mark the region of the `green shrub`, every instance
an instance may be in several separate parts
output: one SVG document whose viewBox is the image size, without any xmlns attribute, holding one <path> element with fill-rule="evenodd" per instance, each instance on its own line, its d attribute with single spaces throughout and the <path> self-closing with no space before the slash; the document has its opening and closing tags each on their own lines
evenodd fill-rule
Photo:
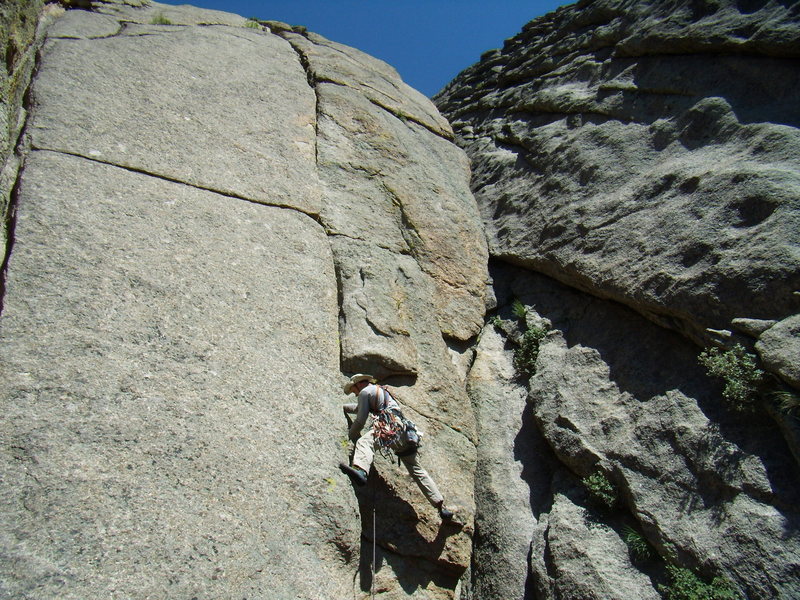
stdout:
<svg viewBox="0 0 800 600">
<path fill-rule="evenodd" d="M 151 20 L 150 24 L 161 25 L 172 25 L 173 23 L 161 13 L 156 14 Z"/>
<path fill-rule="evenodd" d="M 248 28 L 253 28 L 258 29 L 262 28 L 258 18 L 256 17 L 251 17 L 249 18 L 248 18 L 244 26 Z"/>
<path fill-rule="evenodd" d="M 518 346 L 514 351 L 514 356 L 513 363 L 518 373 L 529 377 L 535 374 L 536 370 L 536 361 L 538 357 L 540 344 L 546 334 L 546 330 L 541 328 L 534 327 L 525 331 Z"/>
<path fill-rule="evenodd" d="M 709 375 L 723 379 L 725 385 L 722 394 L 736 411 L 752 410 L 758 389 L 765 373 L 757 367 L 754 355 L 747 353 L 739 343 L 730 350 L 722 352 L 717 348 L 708 348 L 699 355 L 699 362 L 706 367 Z"/>
<path fill-rule="evenodd" d="M 520 319 L 525 319 L 527 315 L 527 308 L 519 299 L 515 299 L 512 304 L 512 313 Z"/>
<path fill-rule="evenodd" d="M 625 526 L 623 530 L 623 539 L 626 544 L 631 555 L 636 559 L 642 561 L 649 560 L 655 556 L 653 548 L 644 535 L 629 526 Z"/>
<path fill-rule="evenodd" d="M 581 480 L 589 495 L 591 500 L 607 508 L 612 508 L 617 504 L 618 494 L 615 487 L 601 471 L 598 471 Z"/>
<path fill-rule="evenodd" d="M 666 568 L 669 579 L 669 585 L 658 585 L 659 591 L 666 600 L 741 600 L 741 597 L 726 579 L 719 577 L 714 578 L 710 584 L 705 583 L 691 570 L 668 564 Z"/>
</svg>

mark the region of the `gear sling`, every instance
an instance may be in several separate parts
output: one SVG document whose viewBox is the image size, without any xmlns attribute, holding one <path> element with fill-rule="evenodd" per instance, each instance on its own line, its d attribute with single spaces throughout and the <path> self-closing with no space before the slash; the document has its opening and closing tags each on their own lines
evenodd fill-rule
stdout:
<svg viewBox="0 0 800 600">
<path fill-rule="evenodd" d="M 377 390 L 376 395 L 376 415 L 372 425 L 373 436 L 375 445 L 385 456 L 392 448 L 398 457 L 408 456 L 416 452 L 420 446 L 422 434 L 411 420 L 406 419 L 399 408 L 389 407 L 387 396 L 394 401 L 395 406 L 400 406 L 386 387 L 381 385 L 376 385 Z"/>
</svg>

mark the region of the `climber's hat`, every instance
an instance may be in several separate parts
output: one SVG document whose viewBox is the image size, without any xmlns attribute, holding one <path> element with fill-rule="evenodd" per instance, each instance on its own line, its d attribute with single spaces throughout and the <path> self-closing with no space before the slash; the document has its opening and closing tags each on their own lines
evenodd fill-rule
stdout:
<svg viewBox="0 0 800 600">
<path fill-rule="evenodd" d="M 343 389 L 345 394 L 349 394 L 352 392 L 354 385 L 363 381 L 368 381 L 372 382 L 373 378 L 371 375 L 357 374 L 352 376 L 348 382 L 344 384 Z"/>
</svg>

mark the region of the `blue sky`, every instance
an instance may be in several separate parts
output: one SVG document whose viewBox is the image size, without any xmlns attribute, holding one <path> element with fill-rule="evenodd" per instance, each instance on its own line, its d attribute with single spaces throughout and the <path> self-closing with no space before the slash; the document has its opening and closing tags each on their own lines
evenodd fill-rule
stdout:
<svg viewBox="0 0 800 600">
<path fill-rule="evenodd" d="M 433 95 L 465 68 L 478 61 L 482 52 L 502 46 L 504 40 L 518 33 L 526 22 L 572 2 L 568 0 L 424 0 L 208 0 L 159 0 L 167 4 L 188 4 L 232 12 L 247 17 L 283 21 L 293 25 L 302 25 L 334 41 L 355 47 L 387 62 L 397 69 L 404 81 L 428 96 Z"/>
</svg>

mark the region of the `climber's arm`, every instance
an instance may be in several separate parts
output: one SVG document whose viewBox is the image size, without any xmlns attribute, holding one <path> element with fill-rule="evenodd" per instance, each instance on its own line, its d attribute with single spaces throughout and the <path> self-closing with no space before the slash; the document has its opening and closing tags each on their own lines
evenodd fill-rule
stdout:
<svg viewBox="0 0 800 600">
<path fill-rule="evenodd" d="M 356 417 L 349 429 L 349 436 L 352 441 L 357 441 L 361 434 L 361 430 L 366 422 L 369 411 L 369 393 L 366 388 L 359 393 L 357 408 Z"/>
</svg>

